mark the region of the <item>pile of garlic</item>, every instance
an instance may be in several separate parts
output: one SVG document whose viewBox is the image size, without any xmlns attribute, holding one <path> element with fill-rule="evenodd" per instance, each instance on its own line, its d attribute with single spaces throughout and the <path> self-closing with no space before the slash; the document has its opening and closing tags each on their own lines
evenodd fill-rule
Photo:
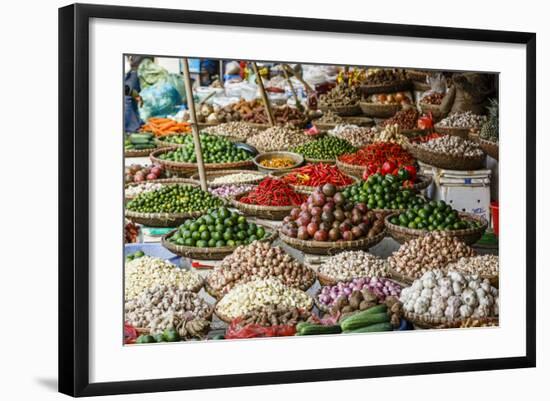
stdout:
<svg viewBox="0 0 550 401">
<path fill-rule="evenodd" d="M 400 297 L 404 311 L 417 314 L 429 318 L 444 318 L 448 321 L 461 320 L 471 317 L 477 318 L 499 316 L 499 292 L 497 288 L 493 287 L 488 279 L 482 279 L 475 275 L 466 275 L 456 271 L 443 272 L 437 269 L 424 273 L 421 278 L 415 280 L 411 287 L 402 289 Z"/>
</svg>

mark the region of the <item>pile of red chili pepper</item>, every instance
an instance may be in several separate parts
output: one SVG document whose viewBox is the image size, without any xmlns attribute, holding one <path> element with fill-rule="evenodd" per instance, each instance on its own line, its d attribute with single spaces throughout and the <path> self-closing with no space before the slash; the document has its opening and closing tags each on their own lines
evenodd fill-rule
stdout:
<svg viewBox="0 0 550 401">
<path fill-rule="evenodd" d="M 268 337 L 291 336 L 296 335 L 296 330 L 295 326 L 287 326 L 283 325 L 271 326 L 268 327 L 257 324 L 248 324 L 242 327 L 241 322 L 242 318 L 238 318 L 233 320 L 226 330 L 225 337 L 227 339 L 238 339 L 247 338 Z"/>
<path fill-rule="evenodd" d="M 353 184 L 353 179 L 344 173 L 335 165 L 320 163 L 316 163 L 314 164 L 309 164 L 300 168 L 295 169 L 290 173 L 284 176 L 283 180 L 288 183 L 294 185 L 317 187 L 329 183 L 338 186 L 343 186 Z"/>
<path fill-rule="evenodd" d="M 415 160 L 407 151 L 398 144 L 386 142 L 380 142 L 365 146 L 353 154 L 345 154 L 340 156 L 339 160 L 345 163 L 361 166 L 365 166 L 366 170 L 364 175 L 369 176 L 378 172 L 381 172 L 382 166 L 387 162 L 391 162 L 397 168 L 408 165 L 414 164 Z M 393 172 L 387 172 L 391 174 Z"/>
<path fill-rule="evenodd" d="M 267 177 L 261 181 L 256 188 L 251 191 L 245 196 L 240 198 L 239 201 L 243 203 L 264 206 L 288 206 L 301 205 L 307 198 L 307 196 L 302 194 L 296 193 L 291 186 L 280 179 L 269 177 Z"/>
</svg>

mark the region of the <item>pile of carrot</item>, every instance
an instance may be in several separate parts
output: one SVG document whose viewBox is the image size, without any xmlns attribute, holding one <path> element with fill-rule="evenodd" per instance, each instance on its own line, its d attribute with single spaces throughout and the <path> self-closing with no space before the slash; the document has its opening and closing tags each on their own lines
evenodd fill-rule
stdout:
<svg viewBox="0 0 550 401">
<path fill-rule="evenodd" d="M 191 127 L 189 123 L 185 122 L 178 122 L 174 120 L 166 118 L 152 117 L 140 128 L 140 131 L 145 132 L 149 132 L 153 133 L 156 137 L 168 135 L 172 134 L 185 133 L 191 132 Z"/>
</svg>

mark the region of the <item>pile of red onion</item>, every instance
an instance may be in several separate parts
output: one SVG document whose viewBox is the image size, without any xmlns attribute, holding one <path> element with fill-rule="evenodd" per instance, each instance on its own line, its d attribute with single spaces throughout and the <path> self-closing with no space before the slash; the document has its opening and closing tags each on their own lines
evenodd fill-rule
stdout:
<svg viewBox="0 0 550 401">
<path fill-rule="evenodd" d="M 335 285 L 322 287 L 318 300 L 323 304 L 329 307 L 335 303 L 337 299 L 344 296 L 349 297 L 354 290 L 360 291 L 367 288 L 383 302 L 387 296 L 394 296 L 399 297 L 401 290 L 401 286 L 397 283 L 389 279 L 373 277 L 362 277 L 360 278 L 355 278 L 351 281 L 347 282 L 339 282 Z"/>
</svg>

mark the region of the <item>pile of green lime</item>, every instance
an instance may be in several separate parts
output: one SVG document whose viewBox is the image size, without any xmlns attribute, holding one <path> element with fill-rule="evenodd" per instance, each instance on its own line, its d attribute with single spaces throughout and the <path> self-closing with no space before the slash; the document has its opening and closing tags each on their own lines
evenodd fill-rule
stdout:
<svg viewBox="0 0 550 401">
<path fill-rule="evenodd" d="M 204 163 L 230 163 L 244 161 L 251 159 L 251 155 L 244 150 L 236 147 L 236 145 L 224 138 L 202 133 L 200 137 L 203 159 Z M 181 146 L 176 149 L 160 154 L 158 158 L 164 160 L 178 162 L 197 163 L 197 156 L 192 135 L 186 135 L 180 140 Z"/>
<path fill-rule="evenodd" d="M 393 224 L 414 229 L 422 229 L 430 231 L 439 230 L 455 230 L 472 228 L 476 228 L 481 225 L 477 220 L 461 219 L 458 212 L 442 200 L 438 201 L 433 200 L 422 205 L 416 205 L 405 212 L 390 218 L 390 222 Z"/>
<path fill-rule="evenodd" d="M 199 188 L 191 185 L 172 184 L 164 186 L 157 190 L 148 192 L 144 192 L 140 194 L 126 205 L 127 210 L 144 213 L 186 213 L 196 211 L 205 211 L 212 208 L 221 206 L 224 201 Z"/>
<path fill-rule="evenodd" d="M 136 344 L 154 343 L 169 342 L 175 342 L 183 340 L 176 329 L 166 329 L 161 333 L 153 335 L 143 334 L 139 336 L 136 340 Z"/>
<path fill-rule="evenodd" d="M 356 203 L 365 203 L 369 209 L 408 209 L 418 205 L 422 205 L 425 203 L 424 199 L 417 195 L 411 190 L 402 188 L 402 180 L 395 176 L 390 174 L 384 176 L 378 173 L 370 176 L 366 181 L 360 182 L 344 189 L 343 194 L 346 199 L 350 199 Z"/>
<path fill-rule="evenodd" d="M 244 216 L 239 214 L 224 207 L 212 210 L 199 218 L 186 220 L 167 240 L 175 244 L 187 246 L 206 248 L 204 247 L 213 247 L 236 246 L 248 244 L 256 240 L 260 240 L 266 237 L 267 234 L 264 228 L 246 220 Z"/>
<path fill-rule="evenodd" d="M 358 150 L 346 140 L 332 136 L 327 135 L 319 139 L 293 148 L 291 152 L 302 154 L 304 157 L 312 159 L 335 159 L 339 156 L 346 153 L 353 153 Z"/>
</svg>

